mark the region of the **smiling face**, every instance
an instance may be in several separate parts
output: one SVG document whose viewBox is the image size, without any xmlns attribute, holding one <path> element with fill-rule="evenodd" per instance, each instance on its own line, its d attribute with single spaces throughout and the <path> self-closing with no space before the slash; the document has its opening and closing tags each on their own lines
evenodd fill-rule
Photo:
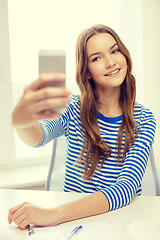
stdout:
<svg viewBox="0 0 160 240">
<path fill-rule="evenodd" d="M 119 48 L 117 43 L 113 37 L 110 34 L 106 33 L 100 33 L 93 35 L 88 41 L 86 46 L 88 61 L 88 79 L 92 78 L 95 84 L 98 91 L 102 89 L 102 90 L 110 88 L 120 87 L 120 86 L 123 82 L 126 76 L 127 70 L 127 64 L 125 56 L 119 51 Z"/>
</svg>

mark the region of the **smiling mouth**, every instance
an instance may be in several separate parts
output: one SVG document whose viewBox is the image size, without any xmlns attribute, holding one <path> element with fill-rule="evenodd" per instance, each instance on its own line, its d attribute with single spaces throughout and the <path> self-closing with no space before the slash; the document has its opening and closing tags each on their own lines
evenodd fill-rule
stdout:
<svg viewBox="0 0 160 240">
<path fill-rule="evenodd" d="M 104 75 L 106 76 L 113 76 L 117 75 L 120 71 L 121 69 L 120 68 L 112 71 L 107 74 Z"/>
</svg>

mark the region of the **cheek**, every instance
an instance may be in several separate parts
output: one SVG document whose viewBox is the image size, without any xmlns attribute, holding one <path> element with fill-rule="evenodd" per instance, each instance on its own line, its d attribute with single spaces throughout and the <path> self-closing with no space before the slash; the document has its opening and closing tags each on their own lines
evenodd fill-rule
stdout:
<svg viewBox="0 0 160 240">
<path fill-rule="evenodd" d="M 93 67 L 88 67 L 89 72 L 91 76 L 95 75 L 96 71 L 97 70 Z"/>
<path fill-rule="evenodd" d="M 92 66 L 88 66 L 88 77 L 90 78 L 95 74 L 95 70 Z"/>
<path fill-rule="evenodd" d="M 127 63 L 126 59 L 124 55 L 120 55 L 122 56 L 119 56 L 119 63 L 123 70 L 123 72 L 124 78 L 126 76 L 127 72 Z"/>
<path fill-rule="evenodd" d="M 127 63 L 126 59 L 124 55 L 121 55 L 120 59 L 118 60 L 121 62 L 121 66 L 125 68 L 126 70 L 127 68 Z"/>
<path fill-rule="evenodd" d="M 95 65 L 93 64 L 89 66 L 88 67 L 89 72 L 92 77 L 97 75 L 100 74 L 102 70 L 102 66 L 101 65 L 103 64 L 100 63 Z"/>
</svg>

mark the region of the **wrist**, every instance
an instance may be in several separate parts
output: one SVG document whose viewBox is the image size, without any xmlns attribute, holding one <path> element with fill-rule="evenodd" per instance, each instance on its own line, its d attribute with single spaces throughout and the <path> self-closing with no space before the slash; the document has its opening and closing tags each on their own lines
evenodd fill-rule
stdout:
<svg viewBox="0 0 160 240">
<path fill-rule="evenodd" d="M 63 207 L 62 205 L 51 209 L 50 208 L 51 220 L 51 225 L 54 226 L 58 225 L 66 221 L 65 220 L 65 219 Z"/>
</svg>

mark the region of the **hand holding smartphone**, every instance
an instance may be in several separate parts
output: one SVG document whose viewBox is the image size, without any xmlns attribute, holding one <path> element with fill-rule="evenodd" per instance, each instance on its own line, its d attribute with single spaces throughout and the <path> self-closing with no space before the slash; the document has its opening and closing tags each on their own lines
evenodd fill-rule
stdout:
<svg viewBox="0 0 160 240">
<path fill-rule="evenodd" d="M 61 73 L 65 74 L 66 70 L 66 55 L 64 51 L 60 50 L 40 50 L 39 53 L 39 74 L 52 73 L 57 73 L 57 74 Z M 65 81 L 52 81 L 54 82 L 47 83 L 42 86 L 42 88 L 49 87 L 65 88 Z M 65 108 L 65 106 L 61 106 L 63 107 L 57 107 L 52 109 L 48 109 L 51 111 L 52 110 L 56 112 L 60 113 L 64 112 Z"/>
</svg>

